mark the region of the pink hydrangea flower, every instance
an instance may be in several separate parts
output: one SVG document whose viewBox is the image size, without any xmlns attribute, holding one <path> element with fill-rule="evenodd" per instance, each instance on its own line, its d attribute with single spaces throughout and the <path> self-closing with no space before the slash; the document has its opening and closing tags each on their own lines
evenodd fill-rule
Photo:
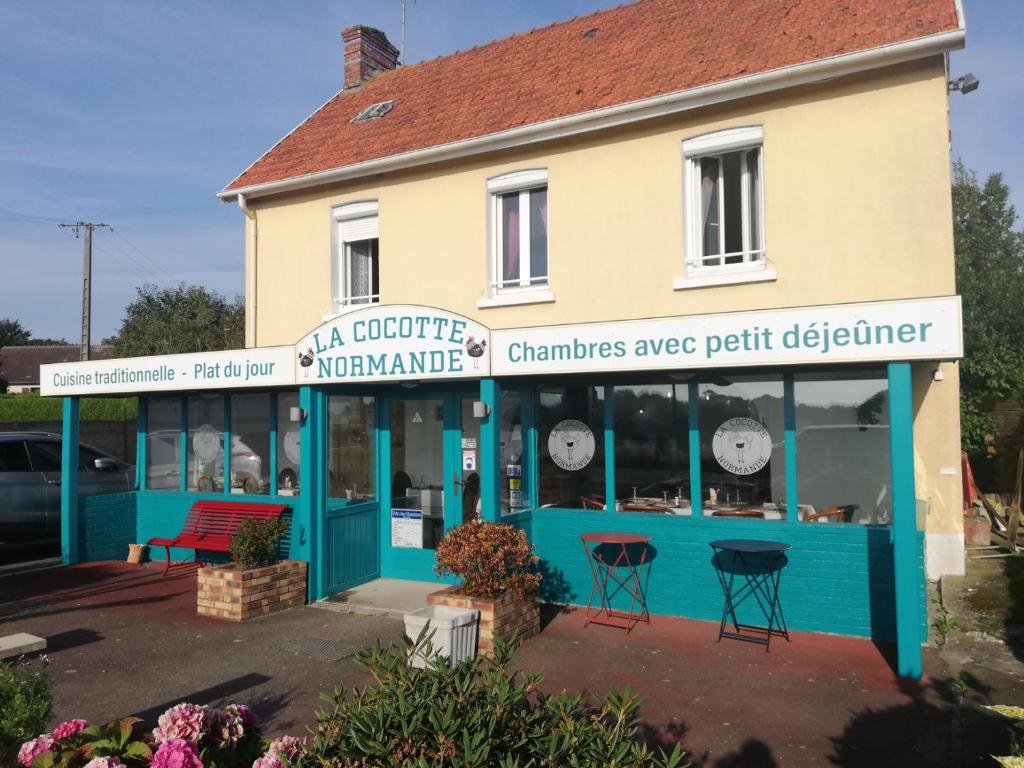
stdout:
<svg viewBox="0 0 1024 768">
<path fill-rule="evenodd" d="M 149 768 L 204 768 L 193 743 L 184 739 L 176 738 L 162 742 L 152 758 Z"/>
<path fill-rule="evenodd" d="M 60 723 L 52 732 L 52 737 L 55 742 L 60 742 L 68 737 L 81 731 L 87 726 L 87 722 L 82 719 L 73 719 Z"/>
<path fill-rule="evenodd" d="M 170 708 L 158 718 L 158 726 L 153 732 L 154 742 L 158 745 L 170 740 L 181 739 L 196 743 L 208 732 L 210 724 L 210 714 L 206 706 L 183 703 Z"/>
<path fill-rule="evenodd" d="M 301 753 L 304 745 L 303 740 L 293 736 L 285 735 L 272 740 L 268 746 L 267 755 L 283 757 L 290 762 L 295 760 Z"/>
<path fill-rule="evenodd" d="M 228 710 L 234 709 L 242 721 L 243 725 L 247 730 L 255 728 L 258 724 L 259 718 L 247 705 L 241 704 L 232 704 L 225 708 Z"/>
<path fill-rule="evenodd" d="M 116 756 L 107 756 L 103 757 L 98 757 L 91 760 L 82 767 L 84 768 L 125 768 L 125 764 Z"/>
<path fill-rule="evenodd" d="M 234 745 L 244 737 L 245 731 L 243 719 L 233 704 L 223 710 L 217 709 L 209 712 L 209 735 L 219 747 Z"/>
<path fill-rule="evenodd" d="M 254 761 L 252 768 L 285 768 L 285 767 L 281 759 L 276 755 L 267 754 Z"/>
<path fill-rule="evenodd" d="M 19 750 L 17 760 L 25 768 L 30 768 L 33 761 L 38 755 L 50 749 L 53 745 L 53 740 L 47 733 L 22 744 Z"/>
</svg>

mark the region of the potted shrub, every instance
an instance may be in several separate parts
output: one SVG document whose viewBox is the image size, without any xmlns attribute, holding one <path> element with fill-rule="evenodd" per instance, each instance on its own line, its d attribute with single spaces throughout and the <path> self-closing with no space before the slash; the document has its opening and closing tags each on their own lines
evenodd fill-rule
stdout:
<svg viewBox="0 0 1024 768">
<path fill-rule="evenodd" d="M 462 583 L 428 596 L 428 604 L 452 606 L 480 611 L 479 622 L 478 652 L 485 655 L 493 654 L 493 636 L 527 638 L 539 632 L 539 609 L 538 594 L 540 575 L 533 570 L 538 559 L 524 531 L 509 525 L 476 520 L 455 527 L 437 546 L 435 572 L 442 576 L 453 575 Z"/>
<path fill-rule="evenodd" d="M 197 608 L 199 614 L 235 621 L 242 621 L 306 603 L 307 562 L 298 560 L 281 560 L 278 554 L 280 543 L 287 530 L 288 522 L 282 519 L 257 520 L 246 519 L 232 538 L 230 546 L 232 563 L 203 566 L 198 572 Z"/>
</svg>

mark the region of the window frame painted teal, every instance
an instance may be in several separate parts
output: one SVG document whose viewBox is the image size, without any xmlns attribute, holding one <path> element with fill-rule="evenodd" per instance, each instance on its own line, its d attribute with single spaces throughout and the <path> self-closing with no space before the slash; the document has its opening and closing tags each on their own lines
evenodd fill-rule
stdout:
<svg viewBox="0 0 1024 768">
<path fill-rule="evenodd" d="M 159 393 L 140 395 L 139 414 L 137 424 L 136 466 L 137 490 L 147 493 L 184 495 L 199 498 L 215 498 L 229 496 L 246 500 L 293 499 L 297 496 L 279 496 L 277 484 L 278 449 L 277 443 L 278 421 L 278 398 L 281 393 L 296 391 L 286 389 L 282 390 L 243 390 L 220 393 L 223 409 L 223 439 L 225 445 L 230 446 L 233 434 L 231 427 L 231 398 L 236 395 L 269 394 L 269 400 L 269 473 L 268 494 L 232 494 L 230 490 L 230 457 L 225 460 L 222 491 L 207 491 L 191 490 L 187 488 L 188 438 L 189 431 L 188 416 L 188 399 L 194 392 L 171 396 Z M 149 429 L 148 421 L 149 403 L 152 398 L 175 399 L 179 400 L 179 446 L 180 476 L 178 488 L 154 489 L 149 487 L 146 476 L 149 455 L 147 441 Z M 303 495 L 301 483 L 298 496 Z"/>
<path fill-rule="evenodd" d="M 758 519 L 732 521 L 756 527 L 768 525 L 774 531 L 779 523 L 812 524 L 799 518 L 797 471 L 799 463 L 796 441 L 794 374 L 809 372 L 824 374 L 845 371 L 879 371 L 878 363 L 861 365 L 837 366 L 798 366 L 779 373 L 783 387 L 783 452 L 785 485 L 786 513 L 782 520 L 767 521 Z M 519 380 L 506 388 L 523 394 L 523 429 L 528 435 L 525 447 L 529 454 L 529 474 L 537 480 L 531 484 L 530 504 L 521 512 L 532 512 L 538 509 L 614 514 L 618 518 L 625 516 L 635 519 L 649 518 L 651 513 L 622 511 L 601 510 L 587 510 L 565 507 L 540 507 L 538 498 L 539 478 L 538 441 L 544 437 L 539 434 L 538 413 L 538 400 L 541 389 L 552 386 L 552 377 Z M 607 461 L 608 456 L 614 457 L 615 430 L 614 415 L 616 387 L 644 384 L 680 384 L 680 380 L 667 373 L 651 372 L 646 374 L 636 373 L 615 376 L 581 375 L 567 377 L 582 385 L 603 389 L 604 445 L 606 455 L 605 474 L 606 499 L 614 498 L 616 472 L 614 459 Z M 704 517 L 701 489 L 700 452 L 700 409 L 699 386 L 713 375 L 697 373 L 684 381 L 689 387 L 688 432 L 691 515 L 671 516 L 685 524 L 703 519 L 714 524 L 724 524 L 728 518 Z M 737 369 L 719 372 L 739 376 L 748 374 L 763 375 L 770 372 L 760 369 Z M 865 527 L 892 528 L 892 521 L 879 524 L 857 524 Z"/>
</svg>

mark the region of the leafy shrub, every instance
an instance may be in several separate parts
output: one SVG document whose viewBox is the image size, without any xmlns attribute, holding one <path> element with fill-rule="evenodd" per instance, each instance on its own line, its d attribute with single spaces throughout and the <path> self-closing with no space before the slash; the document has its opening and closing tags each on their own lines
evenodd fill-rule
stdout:
<svg viewBox="0 0 1024 768">
<path fill-rule="evenodd" d="M 0 422 L 62 421 L 62 402 L 60 398 L 44 398 L 35 393 L 21 393 L 19 394 L 0 394 Z M 80 421 L 96 421 L 133 422 L 137 416 L 137 398 L 83 398 L 81 402 Z"/>
<path fill-rule="evenodd" d="M 1011 721 L 1009 730 L 1011 755 L 1005 756 L 993 756 L 997 763 L 1005 768 L 1024 768 L 1024 707 L 1007 705 L 991 705 L 986 708 L 1001 715 Z"/>
<path fill-rule="evenodd" d="M 50 681 L 47 676 L 24 667 L 14 668 L 0 661 L 0 765 L 13 765 L 18 746 L 41 731 L 50 715 Z"/>
<path fill-rule="evenodd" d="M 532 571 L 538 560 L 524 531 L 509 525 L 474 520 L 453 528 L 437 546 L 435 571 L 441 576 L 454 575 L 462 580 L 461 591 L 470 597 L 496 598 L 507 592 L 512 592 L 519 599 L 536 592 L 540 583 L 540 575 Z"/>
<path fill-rule="evenodd" d="M 263 520 L 249 518 L 244 520 L 237 533 L 232 537 L 229 548 L 232 559 L 246 569 L 264 567 L 276 563 L 279 559 L 278 550 L 280 543 L 287 531 L 287 521 L 279 518 Z"/>
<path fill-rule="evenodd" d="M 476 658 L 451 666 L 446 659 L 436 657 L 426 669 L 412 669 L 407 663 L 410 653 L 430 653 L 427 627 L 415 642 L 361 650 L 355 659 L 375 681 L 361 690 L 336 690 L 326 706 L 318 712 L 311 738 L 297 764 L 302 768 L 396 768 L 403 765 L 418 768 L 543 768 L 547 766 L 641 768 L 672 768 L 681 764 L 683 754 L 678 743 L 671 753 L 657 755 L 637 740 L 639 700 L 628 690 L 610 694 L 595 707 L 587 705 L 579 694 L 548 695 L 539 690 L 543 676 L 514 671 L 514 643 L 495 638 L 494 659 Z"/>
<path fill-rule="evenodd" d="M 42 673 L 25 668 L 13 668 L 0 661 L 0 766 L 13 765 L 20 744 L 41 732 L 51 713 L 50 679 Z"/>
</svg>

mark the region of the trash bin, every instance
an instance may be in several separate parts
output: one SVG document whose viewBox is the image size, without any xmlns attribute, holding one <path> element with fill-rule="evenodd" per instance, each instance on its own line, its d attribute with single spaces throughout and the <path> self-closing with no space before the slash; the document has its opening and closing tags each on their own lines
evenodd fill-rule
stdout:
<svg viewBox="0 0 1024 768">
<path fill-rule="evenodd" d="M 406 634 L 415 641 L 424 627 L 429 623 L 428 632 L 434 633 L 430 639 L 432 653 L 449 658 L 452 664 L 473 658 L 476 654 L 479 611 L 470 609 L 440 605 L 430 605 L 404 615 Z M 412 666 L 420 668 L 427 666 L 428 659 L 422 653 L 414 653 L 411 659 Z"/>
</svg>

